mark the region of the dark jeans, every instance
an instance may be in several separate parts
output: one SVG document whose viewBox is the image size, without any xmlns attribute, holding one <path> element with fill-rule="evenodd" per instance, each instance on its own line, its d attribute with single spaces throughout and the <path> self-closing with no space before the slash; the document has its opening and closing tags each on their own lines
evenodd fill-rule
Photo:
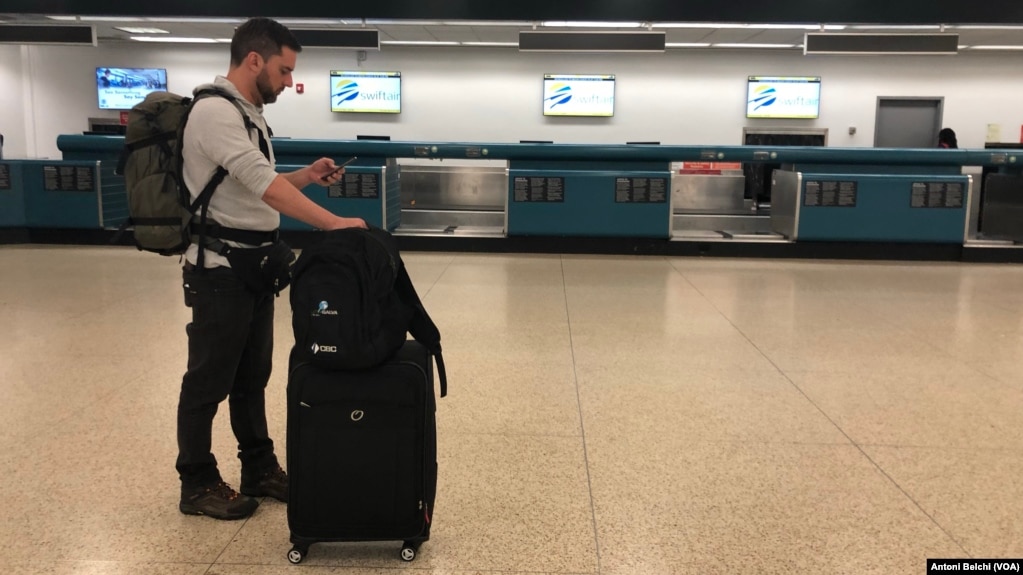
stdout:
<svg viewBox="0 0 1023 575">
<path fill-rule="evenodd" d="M 204 486 L 221 480 L 215 456 L 211 452 L 212 424 L 220 403 L 227 397 L 233 431 L 237 440 L 243 475 L 256 475 L 277 465 L 273 444 L 268 435 L 264 394 L 272 367 L 274 295 L 256 295 L 247 290 L 231 269 L 220 267 L 201 273 L 186 268 L 183 272 L 185 304 L 192 309 L 192 321 L 186 327 L 189 354 L 187 370 L 183 377 L 177 416 L 177 435 L 179 451 L 176 466 L 184 488 Z"/>
</svg>

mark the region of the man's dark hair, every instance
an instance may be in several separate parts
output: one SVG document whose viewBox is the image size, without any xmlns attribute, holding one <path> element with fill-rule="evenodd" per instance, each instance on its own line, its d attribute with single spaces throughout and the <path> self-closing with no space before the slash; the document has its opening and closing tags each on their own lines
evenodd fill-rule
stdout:
<svg viewBox="0 0 1023 575">
<path fill-rule="evenodd" d="M 236 29 L 231 42 L 231 66 L 239 66 L 250 52 L 257 52 L 265 61 L 275 55 L 280 55 L 284 46 L 301 53 L 302 48 L 298 41 L 288 28 L 272 19 L 266 18 L 251 18 Z"/>
</svg>

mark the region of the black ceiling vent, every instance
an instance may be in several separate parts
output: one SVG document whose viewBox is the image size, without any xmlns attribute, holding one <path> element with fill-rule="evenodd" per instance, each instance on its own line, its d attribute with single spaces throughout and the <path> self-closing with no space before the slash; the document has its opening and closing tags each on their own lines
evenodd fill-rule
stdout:
<svg viewBox="0 0 1023 575">
<path fill-rule="evenodd" d="M 665 52 L 665 32 L 564 32 L 542 31 L 520 31 L 519 36 L 519 51 L 589 52 Z"/>
<path fill-rule="evenodd" d="M 365 50 L 380 50 L 379 31 L 374 29 L 290 29 L 303 47 L 326 47 Z"/>
<path fill-rule="evenodd" d="M 82 45 L 97 46 L 95 27 L 84 25 L 0 25 L 0 43 L 11 44 L 45 44 Z"/>
<path fill-rule="evenodd" d="M 959 34 L 867 34 L 845 33 L 805 33 L 804 54 L 904 54 L 939 55 L 958 54 Z"/>
</svg>

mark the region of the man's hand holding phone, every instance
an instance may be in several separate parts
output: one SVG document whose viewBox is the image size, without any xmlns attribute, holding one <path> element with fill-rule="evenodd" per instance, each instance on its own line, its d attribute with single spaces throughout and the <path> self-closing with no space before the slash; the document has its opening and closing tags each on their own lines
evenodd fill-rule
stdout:
<svg viewBox="0 0 1023 575">
<path fill-rule="evenodd" d="M 320 182 L 324 185 L 329 185 L 337 182 L 343 174 L 345 170 L 345 167 L 355 161 L 358 157 L 352 157 L 340 164 L 327 168 L 330 170 L 324 175 L 320 177 Z"/>
</svg>

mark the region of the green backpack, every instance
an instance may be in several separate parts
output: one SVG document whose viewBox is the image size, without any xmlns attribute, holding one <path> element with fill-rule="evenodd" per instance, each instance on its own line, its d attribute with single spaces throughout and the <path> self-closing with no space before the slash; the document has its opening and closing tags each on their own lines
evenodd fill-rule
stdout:
<svg viewBox="0 0 1023 575">
<path fill-rule="evenodd" d="M 124 148 L 116 172 L 124 175 L 128 202 L 128 218 L 121 227 L 121 231 L 133 226 L 135 245 L 141 250 L 167 255 L 183 254 L 197 233 L 202 239 L 202 246 L 206 235 L 232 240 L 231 232 L 254 233 L 216 226 L 218 233 L 211 233 L 212 226 L 206 224 L 206 214 L 212 194 L 229 172 L 220 166 L 196 200 L 192 202 L 182 174 L 182 134 L 192 108 L 198 100 L 208 97 L 222 97 L 232 102 L 240 111 L 248 130 L 256 129 L 265 155 L 269 158 L 269 150 L 262 133 L 252 122 L 234 96 L 222 90 L 211 88 L 199 91 L 193 99 L 168 92 L 153 92 L 129 111 Z M 201 209 L 199 230 L 192 219 Z"/>
</svg>

